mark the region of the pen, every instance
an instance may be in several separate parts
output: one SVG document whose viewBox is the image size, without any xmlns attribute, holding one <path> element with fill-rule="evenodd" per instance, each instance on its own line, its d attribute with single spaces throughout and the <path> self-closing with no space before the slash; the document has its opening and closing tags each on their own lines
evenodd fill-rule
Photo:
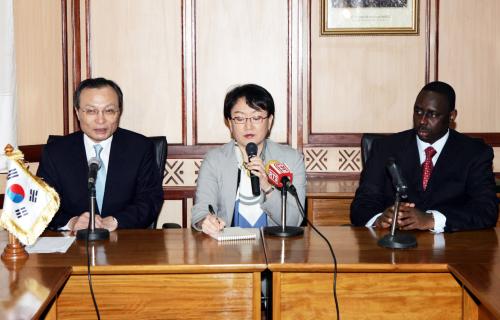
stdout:
<svg viewBox="0 0 500 320">
<path fill-rule="evenodd" d="M 217 220 L 220 226 L 220 221 L 217 214 L 214 210 L 211 204 L 209 204 L 208 207 L 209 212 L 216 217 Z"/>
</svg>

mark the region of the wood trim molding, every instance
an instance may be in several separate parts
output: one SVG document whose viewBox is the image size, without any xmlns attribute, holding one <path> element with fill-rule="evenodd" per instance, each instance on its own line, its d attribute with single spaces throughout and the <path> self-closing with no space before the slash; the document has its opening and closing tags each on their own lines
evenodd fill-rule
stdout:
<svg viewBox="0 0 500 320">
<path fill-rule="evenodd" d="M 426 2 L 425 19 L 425 83 L 429 83 L 430 81 L 430 62 L 431 57 L 430 53 L 431 49 L 431 9 L 430 11 L 431 5 L 431 0 L 427 0 Z"/>
<path fill-rule="evenodd" d="M 186 16 L 184 12 L 186 7 L 185 0 L 181 0 L 181 35 L 181 71 L 181 91 L 182 125 L 182 141 L 183 145 L 187 145 L 187 124 L 186 95 L 187 91 L 186 78 L 186 62 L 185 60 L 188 54 L 185 43 L 186 41 L 185 29 L 186 21 Z"/>
<path fill-rule="evenodd" d="M 359 146 L 360 144 L 362 133 L 340 133 L 336 134 L 309 134 L 309 143 L 303 146 L 304 148 L 309 147 L 326 146 L 335 147 Z"/>
<path fill-rule="evenodd" d="M 307 144 L 314 143 L 312 140 L 315 137 L 311 137 L 312 133 L 312 122 L 311 118 L 312 112 L 312 56 L 312 5 L 311 0 L 309 0 L 308 3 L 308 62 L 307 67 L 305 71 L 307 74 L 307 84 L 306 84 L 308 88 L 307 93 L 307 105 L 306 109 L 307 115 L 307 140 L 306 138 Z"/>
<path fill-rule="evenodd" d="M 434 52 L 435 58 L 434 63 L 435 63 L 434 67 L 435 71 L 434 75 L 435 75 L 434 81 L 435 80 L 439 79 L 439 22 L 440 4 L 440 0 L 435 0 L 435 9 L 436 13 L 435 26 L 435 45 Z"/>
<path fill-rule="evenodd" d="M 356 147 L 360 146 L 361 138 L 364 133 L 345 133 L 343 134 L 318 134 L 314 135 L 310 144 L 304 145 L 304 148 L 309 147 Z M 487 144 L 493 147 L 500 147 L 500 133 L 492 132 L 486 132 L 484 133 L 464 133 L 467 135 L 476 138 L 480 138 L 484 140 Z M 384 134 L 391 134 L 389 133 L 381 133 Z"/>
<path fill-rule="evenodd" d="M 86 38 L 85 36 L 86 41 L 85 46 L 86 44 L 86 78 L 90 78 L 92 75 L 91 49 L 91 16 L 90 12 L 91 8 L 90 0 L 85 0 L 85 22 Z M 80 79 L 78 79 L 78 84 L 80 81 Z"/>
<path fill-rule="evenodd" d="M 63 81 L 62 85 L 63 91 L 63 104 L 62 108 L 63 122 L 63 134 L 66 135 L 69 133 L 69 104 L 68 97 L 69 99 L 68 86 L 68 42 L 67 19 L 67 0 L 61 0 L 61 28 L 62 32 L 61 36 L 62 40 L 61 46 L 62 52 L 61 51 L 62 59 L 62 77 Z"/>
<path fill-rule="evenodd" d="M 211 149 L 222 146 L 220 144 L 203 144 L 195 146 L 186 146 L 178 144 L 173 144 L 168 146 L 169 150 L 168 159 L 201 159 Z M 321 147 L 359 147 L 362 135 L 362 133 L 356 133 L 352 134 L 339 134 L 333 139 L 331 134 L 318 136 L 322 138 L 317 140 L 314 144 L 310 144 L 304 145 L 304 148 Z M 30 162 L 39 162 L 44 144 L 39 144 L 37 145 L 29 145 L 19 146 L 19 148 L 24 154 L 26 160 Z M 493 147 L 500 147 L 500 133 L 486 132 L 488 133 L 466 133 L 466 135 L 476 138 L 481 138 L 489 145 Z M 337 175 L 345 175 L 345 173 L 334 174 Z M 310 173 L 307 175 L 315 175 L 315 173 Z"/>
<path fill-rule="evenodd" d="M 287 132 L 287 144 L 291 145 L 292 139 L 292 93 L 293 83 L 292 85 L 293 61 L 294 56 L 293 53 L 293 43 L 292 39 L 293 35 L 293 14 L 292 10 L 293 10 L 292 0 L 288 0 L 287 3 L 287 104 L 286 102 L 288 112 L 287 113 L 287 126 L 286 124 Z"/>
<path fill-rule="evenodd" d="M 298 35 L 297 40 L 298 51 L 297 62 L 297 67 L 298 71 L 297 78 L 297 89 L 298 93 L 297 100 L 297 148 L 300 153 L 303 148 L 304 138 L 303 121 L 304 109 L 303 111 L 304 97 L 304 83 L 303 79 L 304 71 L 303 72 L 304 66 L 304 50 L 303 41 L 304 29 L 303 22 L 304 18 L 303 7 L 303 3 L 299 1 L 298 8 L 297 31 Z"/>
<path fill-rule="evenodd" d="M 214 148 L 222 146 L 222 144 L 199 144 L 195 146 L 187 146 L 178 144 L 168 145 L 168 159 L 182 158 L 193 159 L 203 158 L 208 151 Z"/>
<path fill-rule="evenodd" d="M 81 44 L 80 21 L 80 0 L 72 0 L 72 13 L 71 17 L 72 25 L 72 38 L 73 42 L 72 59 L 72 76 L 73 76 L 71 97 L 73 93 L 80 82 L 81 76 Z M 73 131 L 79 130 L 79 123 L 73 108 L 74 117 L 73 118 Z"/>
<path fill-rule="evenodd" d="M 191 0 L 191 31 L 190 35 L 191 49 L 191 73 L 192 83 L 191 88 L 192 100 L 191 98 L 192 106 L 192 141 L 194 145 L 197 145 L 198 138 L 197 117 L 197 60 L 196 23 L 196 0 Z M 186 140 L 186 137 L 183 137 L 183 140 Z"/>
</svg>

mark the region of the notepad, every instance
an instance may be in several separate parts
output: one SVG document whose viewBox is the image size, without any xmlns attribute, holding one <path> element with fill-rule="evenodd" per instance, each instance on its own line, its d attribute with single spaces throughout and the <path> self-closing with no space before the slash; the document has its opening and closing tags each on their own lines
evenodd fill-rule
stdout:
<svg viewBox="0 0 500 320">
<path fill-rule="evenodd" d="M 211 236 L 215 239 L 219 241 L 224 241 L 245 240 L 256 239 L 257 235 L 258 229 L 245 228 L 237 227 L 228 227 L 221 230 L 217 235 Z"/>
</svg>

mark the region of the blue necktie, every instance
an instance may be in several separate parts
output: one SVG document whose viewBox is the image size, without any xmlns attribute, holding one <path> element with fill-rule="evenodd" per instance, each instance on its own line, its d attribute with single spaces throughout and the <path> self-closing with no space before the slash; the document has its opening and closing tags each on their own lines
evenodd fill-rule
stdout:
<svg viewBox="0 0 500 320">
<path fill-rule="evenodd" d="M 102 215 L 102 206 L 104 193 L 105 189 L 106 175 L 106 169 L 100 155 L 103 148 L 100 144 L 95 144 L 97 145 L 94 145 L 95 154 L 96 158 L 100 160 L 101 164 L 101 166 L 99 170 L 98 170 L 96 182 L 95 186 L 96 188 L 96 198 L 99 211 Z"/>
</svg>

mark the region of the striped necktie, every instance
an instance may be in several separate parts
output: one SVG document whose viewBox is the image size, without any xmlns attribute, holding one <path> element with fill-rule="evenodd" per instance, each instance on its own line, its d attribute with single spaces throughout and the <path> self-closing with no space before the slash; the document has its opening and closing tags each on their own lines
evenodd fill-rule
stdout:
<svg viewBox="0 0 500 320">
<path fill-rule="evenodd" d="M 97 144 L 92 147 L 94 147 L 95 153 L 96 158 L 100 160 L 101 165 L 99 170 L 98 170 L 96 182 L 95 186 L 96 188 L 96 197 L 97 203 L 99 210 L 100 213 L 102 213 L 102 206 L 106 180 L 106 169 L 100 155 L 103 149 L 103 147 L 99 144 Z"/>
</svg>

